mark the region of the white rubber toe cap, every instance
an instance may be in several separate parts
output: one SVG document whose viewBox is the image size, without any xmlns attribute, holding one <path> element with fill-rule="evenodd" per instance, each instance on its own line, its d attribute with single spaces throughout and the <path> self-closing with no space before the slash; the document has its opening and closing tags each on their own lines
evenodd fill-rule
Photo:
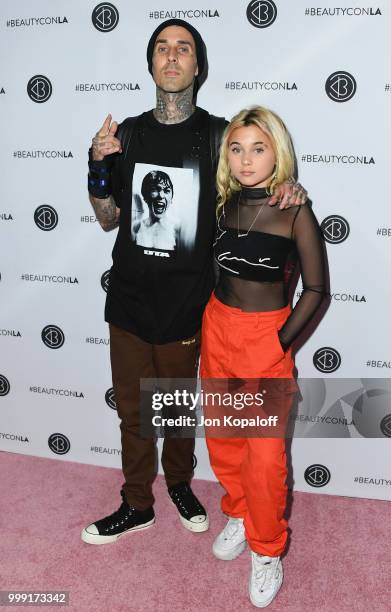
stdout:
<svg viewBox="0 0 391 612">
<path fill-rule="evenodd" d="M 92 535 L 98 535 L 99 533 L 97 528 L 95 524 L 90 524 L 92 525 L 87 526 L 84 531 Z"/>
<path fill-rule="evenodd" d="M 180 519 L 184 527 L 191 531 L 196 532 L 203 532 L 208 530 L 209 526 L 209 519 L 207 515 L 199 515 L 192 517 L 189 521 L 180 515 Z"/>
</svg>

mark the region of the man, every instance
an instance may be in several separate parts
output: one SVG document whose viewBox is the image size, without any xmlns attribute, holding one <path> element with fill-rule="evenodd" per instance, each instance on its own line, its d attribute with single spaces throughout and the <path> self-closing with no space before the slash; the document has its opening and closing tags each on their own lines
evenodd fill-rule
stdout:
<svg viewBox="0 0 391 612">
<path fill-rule="evenodd" d="M 160 24 L 152 35 L 147 48 L 148 66 L 156 85 L 157 100 L 155 109 L 138 116 L 128 149 L 123 152 L 121 142 L 116 136 L 118 126 L 109 115 L 93 140 L 89 183 L 90 199 L 102 228 L 107 231 L 120 226 L 115 245 L 105 312 L 106 321 L 110 324 L 110 346 L 113 383 L 121 430 L 122 464 L 125 481 L 121 493 L 123 502 L 116 512 L 88 526 L 82 533 L 82 540 L 92 544 L 112 542 L 124 534 L 149 527 L 154 523 L 152 484 L 155 477 L 156 450 L 154 440 L 141 438 L 139 432 L 139 378 L 190 378 L 196 375 L 202 314 L 214 285 L 212 246 L 215 230 L 215 170 L 211 158 L 210 134 L 211 118 L 206 111 L 194 106 L 194 94 L 206 73 L 206 50 L 199 32 L 183 20 L 170 20 Z M 135 212 L 134 181 L 157 168 L 174 178 L 175 191 L 183 193 L 177 209 L 181 211 L 181 249 L 146 247 L 138 243 L 131 230 Z M 165 438 L 162 451 L 162 463 L 169 494 L 178 511 L 182 525 L 195 533 L 208 530 L 208 515 L 190 487 L 194 439 Z M 305 203 L 305 191 L 298 185 L 285 185 L 280 206 Z"/>
</svg>

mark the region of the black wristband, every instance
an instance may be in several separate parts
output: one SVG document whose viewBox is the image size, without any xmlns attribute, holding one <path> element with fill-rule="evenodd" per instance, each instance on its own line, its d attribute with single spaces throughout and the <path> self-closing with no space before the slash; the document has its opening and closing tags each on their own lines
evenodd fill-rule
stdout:
<svg viewBox="0 0 391 612">
<path fill-rule="evenodd" d="M 90 148 L 89 153 L 89 158 L 88 191 L 92 196 L 100 199 L 104 199 L 110 196 L 112 192 L 111 189 L 111 163 L 105 158 L 99 161 L 92 159 L 92 153 Z"/>
</svg>

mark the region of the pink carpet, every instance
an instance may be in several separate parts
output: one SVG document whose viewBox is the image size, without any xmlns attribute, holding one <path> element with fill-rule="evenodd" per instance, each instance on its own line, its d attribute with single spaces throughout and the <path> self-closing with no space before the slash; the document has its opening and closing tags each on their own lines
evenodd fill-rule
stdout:
<svg viewBox="0 0 391 612">
<path fill-rule="evenodd" d="M 157 522 L 150 530 L 122 537 L 115 545 L 91 546 L 80 541 L 80 531 L 87 524 L 117 509 L 120 503 L 121 472 L 117 470 L 1 452 L 0 460 L 2 490 L 0 494 L 1 518 L 0 590 L 70 590 L 70 606 L 64 609 L 75 611 L 187 612 L 255 610 L 247 599 L 247 586 L 250 560 L 248 551 L 232 562 L 220 562 L 211 555 L 211 543 L 226 521 L 219 510 L 220 486 L 212 482 L 194 481 L 193 488 L 209 510 L 211 527 L 206 534 L 192 534 L 181 526 L 160 476 L 155 484 Z M 268 610 L 296 612 L 311 611 L 390 612 L 391 548 L 390 544 L 391 506 L 389 502 L 336 497 L 302 493 L 293 493 L 290 523 L 292 531 L 288 553 L 284 559 L 285 580 L 277 598 Z M 39 609 L 54 610 L 59 608 L 51 606 Z M 33 609 L 22 605 L 21 610 Z"/>
</svg>

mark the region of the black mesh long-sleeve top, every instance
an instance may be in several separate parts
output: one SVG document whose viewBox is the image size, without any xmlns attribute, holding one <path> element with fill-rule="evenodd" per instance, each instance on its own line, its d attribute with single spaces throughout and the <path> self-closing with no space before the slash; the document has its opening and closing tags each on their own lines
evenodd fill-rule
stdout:
<svg viewBox="0 0 391 612">
<path fill-rule="evenodd" d="M 289 282 L 299 261 L 303 286 L 303 292 L 284 325 L 279 332 L 281 345 L 286 350 L 307 324 L 319 306 L 326 292 L 324 250 L 319 225 L 310 207 L 306 205 L 298 206 L 283 210 L 268 204 L 269 196 L 264 188 L 242 188 L 219 210 L 217 235 L 214 246 L 216 261 L 219 267 L 219 279 L 215 292 L 217 297 L 225 304 L 248 312 L 277 310 L 287 305 Z"/>
</svg>

